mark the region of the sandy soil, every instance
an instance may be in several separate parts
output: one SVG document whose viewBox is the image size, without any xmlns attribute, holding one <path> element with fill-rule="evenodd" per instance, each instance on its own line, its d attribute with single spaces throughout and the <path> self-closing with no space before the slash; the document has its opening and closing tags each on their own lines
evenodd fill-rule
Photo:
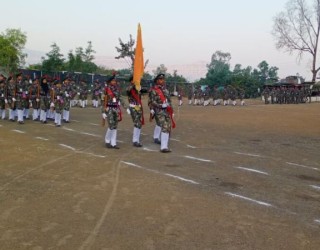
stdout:
<svg viewBox="0 0 320 250">
<path fill-rule="evenodd" d="M 0 249 L 176 249 L 320 249 L 320 103 L 292 105 L 265 105 L 259 100 L 247 100 L 247 106 L 241 107 L 221 106 L 215 107 L 175 106 L 176 129 L 172 133 L 170 145 L 173 153 L 165 154 L 159 153 L 159 146 L 152 142 L 154 123 L 147 122 L 143 129 L 142 141 L 144 148 L 134 148 L 131 143 L 132 123 L 126 113 L 119 127 L 118 137 L 120 150 L 108 149 L 103 145 L 106 128 L 101 126 L 100 110 L 91 108 L 73 108 L 71 112 L 71 122 L 59 128 L 54 127 L 52 121 L 45 125 L 28 120 L 23 126 L 7 121 L 0 121 Z"/>
</svg>

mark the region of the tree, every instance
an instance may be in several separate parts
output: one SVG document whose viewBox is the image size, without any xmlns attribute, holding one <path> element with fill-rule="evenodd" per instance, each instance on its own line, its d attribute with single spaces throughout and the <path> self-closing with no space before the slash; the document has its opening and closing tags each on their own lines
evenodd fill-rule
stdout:
<svg viewBox="0 0 320 250">
<path fill-rule="evenodd" d="M 19 29 L 7 29 L 6 32 L 1 34 L 0 37 L 0 62 L 1 66 L 3 66 L 7 72 L 7 73 L 16 71 L 19 67 L 25 64 L 25 59 L 27 55 L 23 51 L 25 45 L 27 40 L 26 34 L 24 33 Z"/>
<path fill-rule="evenodd" d="M 48 59 L 42 58 L 42 70 L 50 72 L 54 72 L 63 70 L 64 62 L 63 54 L 60 53 L 60 49 L 58 45 L 55 43 L 54 42 L 51 46 L 52 50 L 45 55 L 49 58 L 46 58 Z"/>
<path fill-rule="evenodd" d="M 117 59 L 124 59 L 127 63 L 130 69 L 133 71 L 134 62 L 135 56 L 135 50 L 134 46 L 135 44 L 135 40 L 133 39 L 131 34 L 130 33 L 130 38 L 128 42 L 124 43 L 120 37 L 119 39 L 120 47 L 115 47 L 120 56 L 118 56 L 114 57 Z M 147 65 L 149 61 L 149 60 L 146 60 L 144 66 L 145 69 Z M 127 59 L 128 57 L 128 61 Z"/>
<path fill-rule="evenodd" d="M 279 49 L 283 49 L 290 53 L 297 52 L 299 62 L 305 53 L 312 55 L 312 66 L 311 70 L 312 76 L 312 81 L 316 81 L 316 75 L 320 69 L 317 65 L 317 59 L 320 24 L 320 0 L 314 0 L 314 4 L 312 8 L 307 4 L 305 0 L 289 0 L 286 7 L 286 10 L 277 14 L 274 20 L 274 24 L 272 33 L 276 40 L 276 47 Z"/>
<path fill-rule="evenodd" d="M 206 80 L 207 84 L 212 86 L 215 85 L 225 85 L 230 82 L 230 74 L 231 76 L 230 67 L 230 63 L 231 57 L 230 53 L 226 53 L 221 51 L 217 51 L 212 55 L 210 64 L 207 65 L 208 71 L 206 75 Z"/>
<path fill-rule="evenodd" d="M 167 74 L 167 66 L 166 68 L 164 64 L 160 64 L 160 66 L 159 66 L 154 70 L 152 71 L 154 75 L 155 76 L 156 76 L 161 73 L 166 74 Z"/>
</svg>

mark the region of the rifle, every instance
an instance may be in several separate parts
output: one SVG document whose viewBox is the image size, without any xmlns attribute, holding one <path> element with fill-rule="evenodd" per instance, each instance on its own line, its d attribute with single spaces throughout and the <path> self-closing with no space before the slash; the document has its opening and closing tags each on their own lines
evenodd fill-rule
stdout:
<svg viewBox="0 0 320 250">
<path fill-rule="evenodd" d="M 104 108 L 103 112 L 105 112 L 107 107 L 107 99 L 108 97 L 105 89 L 104 102 Z M 102 118 L 102 125 L 104 128 L 105 124 L 105 119 Z"/>
</svg>

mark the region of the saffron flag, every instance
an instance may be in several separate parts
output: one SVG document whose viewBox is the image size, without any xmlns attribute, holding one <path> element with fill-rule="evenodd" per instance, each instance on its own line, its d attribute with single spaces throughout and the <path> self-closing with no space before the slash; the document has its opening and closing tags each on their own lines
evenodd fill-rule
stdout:
<svg viewBox="0 0 320 250">
<path fill-rule="evenodd" d="M 141 84 L 140 86 L 141 79 L 143 75 L 144 71 L 144 64 L 143 51 L 142 40 L 141 27 L 139 22 L 138 27 L 137 40 L 136 44 L 135 55 L 133 73 L 133 81 L 135 85 L 137 90 L 140 91 L 141 89 Z"/>
</svg>

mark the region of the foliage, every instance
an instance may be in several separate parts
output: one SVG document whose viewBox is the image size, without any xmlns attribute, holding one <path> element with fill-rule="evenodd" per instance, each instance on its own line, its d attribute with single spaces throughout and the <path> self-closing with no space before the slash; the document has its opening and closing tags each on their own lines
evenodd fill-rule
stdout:
<svg viewBox="0 0 320 250">
<path fill-rule="evenodd" d="M 283 49 L 289 53 L 296 52 L 298 53 L 298 59 L 300 60 L 303 54 L 308 54 L 312 56 L 312 65 L 311 69 L 312 75 L 312 81 L 316 81 L 316 76 L 320 68 L 316 66 L 317 62 L 318 46 L 320 27 L 320 0 L 314 0 L 311 8 L 305 0 L 289 0 L 285 10 L 276 15 L 274 19 L 273 34 L 276 40 L 276 47 L 279 49 Z"/>
<path fill-rule="evenodd" d="M 0 35 L 0 49 L 1 47 L 0 56 L 0 63 L 4 68 L 7 73 L 14 72 L 21 66 L 25 65 L 25 59 L 27 55 L 23 52 L 23 50 L 27 40 L 27 37 L 25 33 L 24 33 L 19 29 L 7 29 L 5 32 Z"/>
</svg>

